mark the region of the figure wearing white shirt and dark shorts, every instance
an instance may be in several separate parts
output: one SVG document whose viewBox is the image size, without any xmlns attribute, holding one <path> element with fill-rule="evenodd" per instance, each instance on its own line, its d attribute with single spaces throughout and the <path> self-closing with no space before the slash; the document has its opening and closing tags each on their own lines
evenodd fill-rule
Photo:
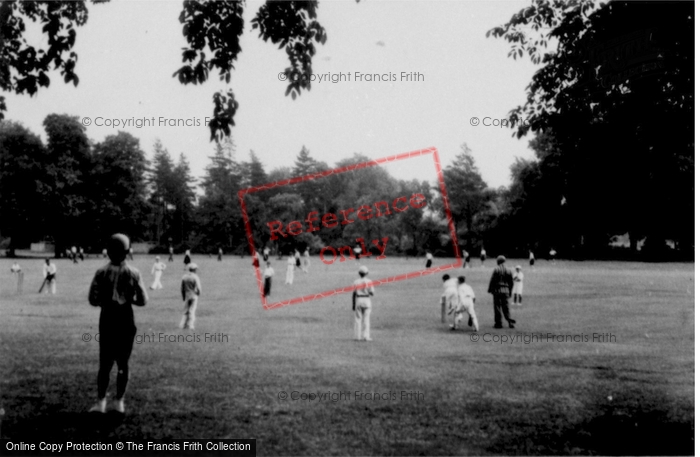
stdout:
<svg viewBox="0 0 700 457">
<path fill-rule="evenodd" d="M 466 268 L 469 264 L 470 267 L 470 255 L 468 251 L 467 250 L 463 250 L 464 263 L 463 264 L 462 268 Z"/>
<path fill-rule="evenodd" d="M 268 261 L 265 268 L 263 273 L 264 281 L 264 297 L 270 296 L 271 292 L 272 282 L 272 278 L 274 275 L 274 271 L 272 267 L 270 262 Z"/>
<path fill-rule="evenodd" d="M 360 278 L 355 280 L 353 284 L 356 288 L 353 292 L 353 310 L 355 313 L 355 322 L 354 327 L 355 335 L 355 339 L 359 341 L 372 341 L 370 334 L 370 317 L 372 305 L 371 298 L 374 294 L 374 290 L 370 280 L 366 277 L 370 270 L 365 266 L 360 266 L 359 271 Z"/>
<path fill-rule="evenodd" d="M 432 254 L 429 252 L 427 252 L 426 255 L 426 264 L 425 268 L 428 269 L 432 266 L 433 258 Z"/>
</svg>

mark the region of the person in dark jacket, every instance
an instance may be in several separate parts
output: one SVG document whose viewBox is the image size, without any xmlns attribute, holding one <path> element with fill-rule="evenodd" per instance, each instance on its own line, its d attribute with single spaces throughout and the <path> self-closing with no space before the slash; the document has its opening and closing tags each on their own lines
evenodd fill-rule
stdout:
<svg viewBox="0 0 700 457">
<path fill-rule="evenodd" d="M 512 273 L 505 265 L 506 259 L 503 255 L 497 257 L 497 265 L 492 274 L 489 285 L 488 292 L 493 295 L 494 303 L 495 324 L 493 328 L 502 328 L 502 321 L 501 312 L 508 323 L 510 328 L 514 328 L 515 320 L 510 318 L 509 305 L 509 299 L 512 295 L 513 283 L 513 278 Z"/>
<path fill-rule="evenodd" d="M 101 308 L 99 323 L 99 368 L 97 381 L 98 387 L 98 402 L 89 410 L 93 412 L 106 413 L 106 394 L 113 365 L 117 363 L 117 390 L 114 409 L 120 413 L 125 413 L 124 397 L 129 379 L 129 362 L 137 329 L 135 325 L 133 306 L 145 306 L 149 299 L 139 271 L 125 262 L 130 246 L 130 242 L 127 236 L 122 234 L 114 234 L 109 241 L 108 248 L 110 263 L 97 270 L 89 289 L 89 303 L 93 306 Z"/>
</svg>

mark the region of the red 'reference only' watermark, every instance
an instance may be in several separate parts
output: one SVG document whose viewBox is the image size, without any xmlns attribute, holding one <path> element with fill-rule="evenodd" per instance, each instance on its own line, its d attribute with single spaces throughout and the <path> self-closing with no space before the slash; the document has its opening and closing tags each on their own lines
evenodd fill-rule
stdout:
<svg viewBox="0 0 700 457">
<path fill-rule="evenodd" d="M 423 149 L 292 178 L 240 190 L 238 195 L 245 227 L 249 250 L 252 256 L 257 255 L 257 249 L 251 225 L 251 217 L 246 204 L 245 197 L 259 192 L 310 181 L 319 180 L 336 175 L 421 157 L 432 156 L 435 172 L 445 214 L 450 241 L 455 254 L 455 262 L 372 280 L 374 286 L 400 281 L 437 273 L 460 266 L 461 262 L 456 231 L 449 204 L 441 166 L 437 149 L 433 147 Z M 322 214 L 314 210 L 307 213 L 305 217 L 292 220 L 281 218 L 270 218 L 264 222 L 264 228 L 271 242 L 297 237 L 303 233 L 312 233 L 352 224 L 361 224 L 372 219 L 387 218 L 409 211 L 422 211 L 427 204 L 427 196 L 416 192 L 409 195 L 400 195 L 390 198 L 366 202 L 356 208 L 352 207 Z M 372 252 L 377 253 L 375 260 L 386 259 L 385 251 L 391 238 L 381 236 L 375 239 L 356 238 L 356 251 L 350 246 L 325 246 L 320 249 L 319 260 L 326 265 L 372 256 Z M 268 310 L 328 297 L 333 295 L 352 292 L 356 288 L 353 284 L 354 278 L 349 277 L 346 286 L 271 302 L 270 298 L 264 295 L 264 280 L 259 266 L 254 266 L 257 283 L 263 308 Z"/>
</svg>

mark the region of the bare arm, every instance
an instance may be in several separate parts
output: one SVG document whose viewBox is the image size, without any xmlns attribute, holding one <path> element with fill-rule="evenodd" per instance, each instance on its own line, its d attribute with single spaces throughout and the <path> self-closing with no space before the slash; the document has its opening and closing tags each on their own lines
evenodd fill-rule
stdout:
<svg viewBox="0 0 700 457">
<path fill-rule="evenodd" d="M 148 300 L 148 297 L 145 286 L 142 279 L 140 274 L 138 274 L 137 279 L 137 286 L 135 292 L 135 301 L 132 305 L 139 306 L 145 306 Z"/>
<path fill-rule="evenodd" d="M 89 289 L 88 300 L 91 306 L 100 306 L 99 299 L 99 272 L 95 274 L 95 275 L 92 281 Z"/>
</svg>

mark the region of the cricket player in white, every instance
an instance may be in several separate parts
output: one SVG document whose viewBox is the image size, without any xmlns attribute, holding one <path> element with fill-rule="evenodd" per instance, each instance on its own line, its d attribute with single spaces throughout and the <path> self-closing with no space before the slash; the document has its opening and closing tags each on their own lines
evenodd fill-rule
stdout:
<svg viewBox="0 0 700 457">
<path fill-rule="evenodd" d="M 185 329 L 194 329 L 198 299 L 201 293 L 201 281 L 196 273 L 197 265 L 191 262 L 188 266 L 188 272 L 183 276 L 181 286 L 181 291 L 184 302 L 185 300 L 184 314 L 180 324 L 180 328 Z"/>
<path fill-rule="evenodd" d="M 296 263 L 293 255 L 288 256 L 285 284 L 293 284 L 294 276 L 294 271 Z"/>
<path fill-rule="evenodd" d="M 166 268 L 166 264 L 160 261 L 159 255 L 155 258 L 155 262 L 150 273 L 155 276 L 154 281 L 150 288 L 152 290 L 158 289 L 162 289 L 163 287 L 161 283 L 161 277 L 163 272 Z"/>
<path fill-rule="evenodd" d="M 458 279 L 458 285 L 457 290 L 459 299 L 457 308 L 453 310 L 454 314 L 454 323 L 452 329 L 457 331 L 459 322 L 462 320 L 462 313 L 466 311 L 469 316 L 469 326 L 473 326 L 477 333 L 479 329 L 478 321 L 475 313 L 474 306 L 476 299 L 475 294 L 471 286 L 467 284 L 464 276 L 460 276 Z"/>
<path fill-rule="evenodd" d="M 458 307 L 459 298 L 457 288 L 457 278 L 450 278 L 449 274 L 444 274 L 442 277 L 444 290 L 441 296 L 441 317 L 443 324 L 446 319 L 446 309 L 454 309 Z"/>
<path fill-rule="evenodd" d="M 40 294 L 44 286 L 48 284 L 47 294 L 50 286 L 51 293 L 54 294 L 56 293 L 56 277 L 57 269 L 56 265 L 47 258 L 43 267 L 44 282 L 39 291 Z"/>
<path fill-rule="evenodd" d="M 524 274 L 520 265 L 515 266 L 516 271 L 513 275 L 513 281 L 514 285 L 513 290 L 513 303 L 517 306 L 522 306 L 522 296 L 523 290 Z"/>
<path fill-rule="evenodd" d="M 10 271 L 12 275 L 16 275 L 17 281 L 17 293 L 22 293 L 23 279 L 24 274 L 19 264 L 15 261 L 11 267 Z"/>
<path fill-rule="evenodd" d="M 303 255 L 302 266 L 302 270 L 305 271 L 303 272 L 308 274 L 310 265 L 310 255 L 309 250 L 307 247 Z"/>
<path fill-rule="evenodd" d="M 365 266 L 361 266 L 359 270 L 360 279 L 355 280 L 353 284 L 356 288 L 353 292 L 353 309 L 355 313 L 355 321 L 354 328 L 356 340 L 373 341 L 370 337 L 370 325 L 371 303 L 370 297 L 374 295 L 374 290 L 370 280 L 366 277 L 370 270 Z"/>
</svg>

